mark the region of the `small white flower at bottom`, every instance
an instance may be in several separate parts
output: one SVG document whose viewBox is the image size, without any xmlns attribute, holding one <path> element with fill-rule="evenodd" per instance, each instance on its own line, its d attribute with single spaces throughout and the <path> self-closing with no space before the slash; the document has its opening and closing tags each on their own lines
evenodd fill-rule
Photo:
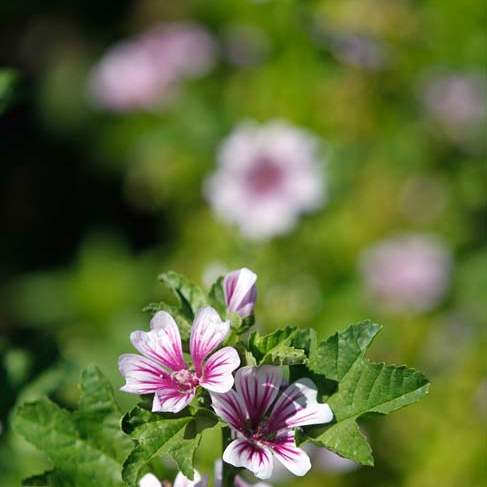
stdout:
<svg viewBox="0 0 487 487">
<path fill-rule="evenodd" d="M 208 485 L 207 477 L 201 477 L 200 473 L 195 470 L 194 473 L 194 479 L 190 480 L 186 477 L 180 472 L 177 475 L 174 481 L 173 487 L 207 487 Z M 149 473 L 144 476 L 139 482 L 139 487 L 162 487 L 163 485 L 153 474 Z"/>
</svg>

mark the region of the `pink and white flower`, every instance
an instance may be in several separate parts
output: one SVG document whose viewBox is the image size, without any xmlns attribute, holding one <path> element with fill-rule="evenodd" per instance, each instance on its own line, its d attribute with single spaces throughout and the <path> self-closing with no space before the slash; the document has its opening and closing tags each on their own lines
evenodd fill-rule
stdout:
<svg viewBox="0 0 487 487">
<path fill-rule="evenodd" d="M 224 277 L 223 286 L 226 305 L 228 311 L 237 313 L 243 318 L 247 317 L 252 314 L 256 300 L 256 286 L 257 274 L 246 268 L 242 268 L 229 273 Z"/>
<path fill-rule="evenodd" d="M 487 106 L 486 97 L 487 85 L 484 74 L 477 73 L 445 72 L 430 77 L 422 85 L 422 101 L 428 115 L 449 138 L 457 142 L 462 142 L 476 133 L 483 134 L 482 128 L 485 124 L 487 117 Z"/>
<path fill-rule="evenodd" d="M 364 251 L 361 256 L 360 266 L 367 292 L 375 303 L 387 310 L 395 312 L 421 312 L 431 310 L 440 302 L 447 290 L 451 265 L 451 258 L 447 248 L 439 239 L 426 235 L 405 235 L 381 242 Z"/>
<path fill-rule="evenodd" d="M 109 50 L 92 70 L 89 81 L 89 91 L 96 104 L 104 108 L 115 111 L 121 111 L 150 108 L 160 102 L 165 101 L 173 95 L 177 84 L 184 79 L 199 77 L 207 73 L 215 64 L 216 48 L 215 42 L 209 32 L 202 26 L 189 22 L 177 22 L 158 25 L 145 33 L 116 45 Z"/>
<path fill-rule="evenodd" d="M 292 473 L 299 476 L 305 475 L 311 467 L 310 459 L 306 452 L 296 446 L 294 436 L 296 428 L 307 425 L 328 423 L 333 419 L 333 413 L 327 404 L 318 403 L 316 386 L 309 378 L 303 378 L 285 388 L 280 367 L 266 365 L 259 367 L 244 367 L 238 370 L 235 377 L 235 388 L 223 394 L 210 392 L 215 413 L 230 425 L 235 438 L 226 448 L 223 455 L 223 460 L 237 467 L 246 467 L 259 479 L 268 479 L 272 475 L 275 457 Z"/>
<path fill-rule="evenodd" d="M 240 364 L 240 359 L 236 350 L 231 347 L 225 347 L 215 352 L 218 346 L 224 341 L 230 330 L 230 323 L 222 320 L 216 311 L 210 307 L 204 307 L 199 310 L 194 320 L 189 344 L 192 366 L 188 366 L 183 355 L 182 344 L 178 327 L 173 318 L 165 311 L 158 311 L 151 321 L 151 332 L 137 331 L 132 333 L 130 338 L 133 345 L 143 355 L 133 354 L 123 354 L 119 360 L 119 369 L 127 382 L 120 390 L 135 394 L 154 394 L 152 411 L 177 413 L 189 404 L 195 395 L 197 388 L 201 386 L 209 391 L 221 393 L 228 391 L 233 386 L 234 380 L 232 373 Z"/>
<path fill-rule="evenodd" d="M 205 194 L 217 215 L 227 221 L 238 225 L 242 234 L 248 239 L 263 240 L 289 232 L 296 223 L 300 214 L 316 209 L 321 205 L 324 199 L 324 178 L 322 163 L 319 154 L 320 144 L 317 137 L 284 121 L 275 121 L 262 125 L 251 122 L 243 123 L 236 128 L 221 145 L 218 156 L 218 170 L 206 181 Z"/>
<path fill-rule="evenodd" d="M 206 476 L 202 477 L 199 472 L 195 470 L 194 473 L 194 479 L 190 480 L 180 472 L 177 475 L 173 483 L 173 487 L 208 487 L 208 480 Z M 144 476 L 139 482 L 139 487 L 163 487 L 163 485 L 153 474 L 149 473 Z"/>
</svg>

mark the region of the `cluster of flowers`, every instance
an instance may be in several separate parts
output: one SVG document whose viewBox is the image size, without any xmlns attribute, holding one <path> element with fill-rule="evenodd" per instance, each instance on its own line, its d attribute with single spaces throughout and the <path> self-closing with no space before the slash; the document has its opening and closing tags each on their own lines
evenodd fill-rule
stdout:
<svg viewBox="0 0 487 487">
<path fill-rule="evenodd" d="M 328 423 L 334 418 L 330 406 L 317 402 L 317 388 L 309 378 L 303 378 L 289 385 L 285 383 L 280 367 L 268 365 L 257 367 L 246 366 L 240 368 L 241 361 L 236 349 L 229 346 L 219 348 L 230 332 L 230 322 L 222 320 L 217 311 L 210 307 L 203 307 L 197 313 L 194 320 L 189 341 L 189 353 L 191 361 L 185 359 L 179 330 L 174 319 L 166 311 L 159 311 L 153 316 L 150 332 L 136 331 L 131 334 L 131 342 L 141 354 L 125 354 L 120 357 L 119 368 L 126 381 L 122 391 L 137 394 L 154 394 L 152 411 L 177 413 L 187 406 L 202 388 L 209 392 L 214 413 L 230 427 L 234 438 L 223 453 L 223 461 L 237 467 L 245 467 L 258 478 L 267 479 L 272 475 L 275 458 L 294 474 L 300 476 L 305 475 L 311 467 L 310 458 L 304 450 L 296 446 L 294 437 L 296 428 L 307 425 Z M 256 299 L 256 274 L 245 268 L 228 273 L 222 282 L 227 312 L 237 313 L 244 319 L 252 314 Z"/>
</svg>

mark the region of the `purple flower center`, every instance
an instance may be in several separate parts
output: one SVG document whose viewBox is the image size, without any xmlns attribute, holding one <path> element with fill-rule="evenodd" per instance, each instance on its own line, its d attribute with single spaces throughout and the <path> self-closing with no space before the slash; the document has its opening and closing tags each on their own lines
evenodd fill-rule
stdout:
<svg viewBox="0 0 487 487">
<path fill-rule="evenodd" d="M 180 390 L 185 391 L 193 389 L 199 385 L 199 380 L 190 370 L 182 369 L 172 373 L 172 377 L 174 381 L 177 385 Z"/>
<path fill-rule="evenodd" d="M 250 440 L 255 443 L 265 444 L 274 440 L 276 436 L 276 432 L 270 429 L 268 419 L 264 419 L 257 425 L 253 424 L 251 420 L 247 420 L 245 426 L 244 435 Z"/>
<path fill-rule="evenodd" d="M 265 156 L 260 156 L 246 174 L 246 182 L 251 191 L 256 194 L 268 194 L 277 188 L 282 182 L 284 178 L 284 170 L 276 162 L 269 157 Z"/>
</svg>

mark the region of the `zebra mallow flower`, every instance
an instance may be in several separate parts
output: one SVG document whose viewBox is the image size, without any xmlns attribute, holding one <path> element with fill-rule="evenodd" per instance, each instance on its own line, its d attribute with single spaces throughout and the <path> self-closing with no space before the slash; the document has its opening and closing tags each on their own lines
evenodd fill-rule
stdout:
<svg viewBox="0 0 487 487">
<path fill-rule="evenodd" d="M 366 291 L 374 303 L 385 310 L 398 313 L 409 312 L 417 313 L 430 311 L 440 303 L 446 292 L 448 287 L 452 262 L 449 250 L 443 241 L 434 236 L 421 234 L 409 234 L 390 238 L 378 243 L 363 251 L 360 258 L 360 266 Z"/>
<path fill-rule="evenodd" d="M 207 476 L 202 477 L 199 472 L 195 470 L 194 473 L 194 478 L 192 481 L 190 480 L 180 472 L 177 475 L 173 483 L 173 487 L 208 487 L 208 481 Z M 164 484 L 159 481 L 156 476 L 148 472 L 139 482 L 139 487 L 163 487 Z"/>
<path fill-rule="evenodd" d="M 432 75 L 422 85 L 422 101 L 428 115 L 449 138 L 456 142 L 462 142 L 477 133 L 485 133 L 481 128 L 485 126 L 487 111 L 486 94 L 487 86 L 485 76 L 480 73 L 445 72 Z"/>
<path fill-rule="evenodd" d="M 159 23 L 148 31 L 118 44 L 108 50 L 99 62 L 92 68 L 89 78 L 89 92 L 95 104 L 102 108 L 118 112 L 142 109 L 150 109 L 161 103 L 169 101 L 173 96 L 180 82 L 186 79 L 198 78 L 209 72 L 216 62 L 216 42 L 204 26 L 191 22 Z"/>
<path fill-rule="evenodd" d="M 238 370 L 235 377 L 235 388 L 225 393 L 211 393 L 213 410 L 230 426 L 235 438 L 226 448 L 223 454 L 224 461 L 237 467 L 245 467 L 260 479 L 268 479 L 272 475 L 275 457 L 292 473 L 299 476 L 305 475 L 311 467 L 310 459 L 306 452 L 296 446 L 294 437 L 296 428 L 307 425 L 328 423 L 334 418 L 330 406 L 317 402 L 317 388 L 309 378 L 300 379 L 285 388 L 281 368 L 267 365 L 259 367 L 244 367 Z"/>
<path fill-rule="evenodd" d="M 320 156 L 320 141 L 316 136 L 285 121 L 274 120 L 262 125 L 252 122 L 241 123 L 223 142 L 218 153 L 218 169 L 206 182 L 204 189 L 205 195 L 217 215 L 223 220 L 237 225 L 243 236 L 251 240 L 266 240 L 278 235 L 288 233 L 295 225 L 300 215 L 318 208 L 324 200 L 324 179 L 323 166 Z"/>
<path fill-rule="evenodd" d="M 223 286 L 225 300 L 228 311 L 238 313 L 243 319 L 252 314 L 255 305 L 257 292 L 256 287 L 257 274 L 246 268 L 242 268 L 229 273 L 224 277 Z"/>
<path fill-rule="evenodd" d="M 177 413 L 189 404 L 194 397 L 198 387 L 202 387 L 212 392 L 224 393 L 233 387 L 234 380 L 232 372 L 240 366 L 240 359 L 236 350 L 232 347 L 226 347 L 214 352 L 230 332 L 230 321 L 223 321 L 215 310 L 209 306 L 200 309 L 196 314 L 192 327 L 189 346 L 192 365 L 188 365 L 183 355 L 181 338 L 177 324 L 168 312 L 162 311 L 156 313 L 150 323 L 151 328 L 150 332 L 134 331 L 130 337 L 132 344 L 143 355 L 133 354 L 123 354 L 119 360 L 119 369 L 127 382 L 120 390 L 134 394 L 147 394 L 154 393 L 152 411 Z"/>
</svg>

